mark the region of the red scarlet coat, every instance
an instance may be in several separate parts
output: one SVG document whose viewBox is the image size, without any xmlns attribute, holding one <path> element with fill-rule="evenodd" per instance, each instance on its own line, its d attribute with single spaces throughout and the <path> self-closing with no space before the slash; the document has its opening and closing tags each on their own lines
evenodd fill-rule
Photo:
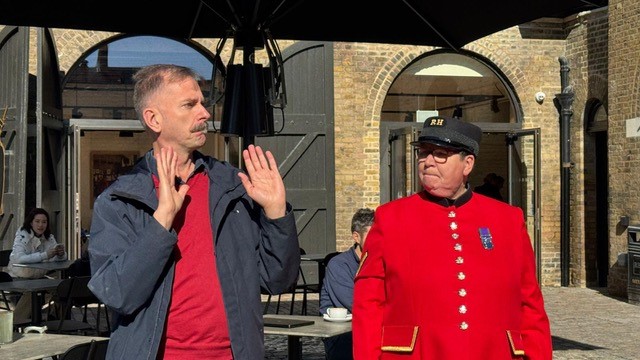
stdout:
<svg viewBox="0 0 640 360">
<path fill-rule="evenodd" d="M 422 359 L 448 360 L 552 359 L 550 327 L 536 275 L 534 255 L 521 209 L 469 191 L 450 206 L 445 199 L 432 198 L 424 192 L 382 205 L 376 210 L 374 223 L 366 240 L 360 267 L 355 280 L 353 312 L 354 360 Z M 480 235 L 481 228 L 485 235 L 484 245 Z"/>
</svg>

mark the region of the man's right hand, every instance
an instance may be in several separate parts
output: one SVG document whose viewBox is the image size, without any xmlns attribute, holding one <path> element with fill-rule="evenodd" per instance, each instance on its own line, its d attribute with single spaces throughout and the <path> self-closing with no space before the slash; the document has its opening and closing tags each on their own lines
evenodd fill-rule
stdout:
<svg viewBox="0 0 640 360">
<path fill-rule="evenodd" d="M 154 142 L 154 156 L 156 160 L 159 184 L 158 193 L 158 207 L 154 213 L 154 217 L 165 229 L 169 230 L 175 217 L 182 205 L 189 187 L 188 185 L 184 184 L 179 185 L 177 190 L 175 185 L 175 181 L 177 173 L 177 155 L 172 148 L 161 148 Z"/>
</svg>

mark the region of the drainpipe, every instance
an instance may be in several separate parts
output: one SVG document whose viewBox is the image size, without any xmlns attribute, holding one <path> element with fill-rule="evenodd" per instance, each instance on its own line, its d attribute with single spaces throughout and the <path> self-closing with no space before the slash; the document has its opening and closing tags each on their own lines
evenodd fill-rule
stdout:
<svg viewBox="0 0 640 360">
<path fill-rule="evenodd" d="M 561 268 L 561 286 L 568 286 L 570 277 L 570 202 L 570 172 L 572 165 L 570 158 L 570 136 L 569 131 L 571 118 L 573 114 L 572 105 L 574 98 L 574 92 L 572 86 L 569 85 L 569 73 L 570 69 L 566 57 L 559 57 L 560 66 L 561 88 L 561 93 L 555 95 L 554 104 L 559 114 L 560 129 L 561 175 L 561 210 L 560 266 Z"/>
</svg>

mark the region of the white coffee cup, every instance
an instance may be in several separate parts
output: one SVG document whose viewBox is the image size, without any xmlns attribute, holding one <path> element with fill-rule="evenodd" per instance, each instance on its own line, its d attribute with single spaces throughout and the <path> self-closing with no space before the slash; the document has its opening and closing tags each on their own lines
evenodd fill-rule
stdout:
<svg viewBox="0 0 640 360">
<path fill-rule="evenodd" d="M 0 310 L 0 344 L 7 344 L 13 342 L 13 311 L 8 311 Z"/>
<path fill-rule="evenodd" d="M 338 307 L 332 307 L 327 309 L 327 313 L 329 317 L 338 319 L 342 319 L 347 317 L 348 313 L 346 308 Z"/>
</svg>

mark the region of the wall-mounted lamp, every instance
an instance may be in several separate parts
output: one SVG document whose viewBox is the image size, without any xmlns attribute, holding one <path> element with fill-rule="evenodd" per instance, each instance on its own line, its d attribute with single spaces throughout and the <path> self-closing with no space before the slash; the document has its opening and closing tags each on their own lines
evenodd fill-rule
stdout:
<svg viewBox="0 0 640 360">
<path fill-rule="evenodd" d="M 543 92 L 537 92 L 535 95 L 535 100 L 538 104 L 542 104 L 546 96 L 547 95 Z"/>
<path fill-rule="evenodd" d="M 72 113 L 71 117 L 74 118 L 81 118 L 83 117 L 83 113 L 81 112 L 79 107 L 73 107 L 72 109 Z"/>
</svg>

